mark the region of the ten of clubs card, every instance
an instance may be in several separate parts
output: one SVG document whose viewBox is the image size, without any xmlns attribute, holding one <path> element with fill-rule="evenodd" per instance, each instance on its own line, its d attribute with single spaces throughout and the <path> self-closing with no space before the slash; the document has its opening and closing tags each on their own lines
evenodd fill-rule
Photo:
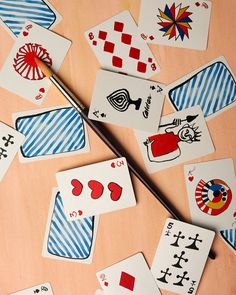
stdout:
<svg viewBox="0 0 236 295">
<path fill-rule="evenodd" d="M 213 231 L 208 230 L 189 224 L 169 218 L 168 218 L 164 226 L 151 269 L 153 275 L 154 275 L 157 285 L 161 288 L 180 294 L 195 294 L 210 250 L 215 234 Z"/>
<path fill-rule="evenodd" d="M 152 275 L 148 266 L 142 254 L 143 253 L 138 253 L 101 271 L 97 273 L 97 277 L 104 291 L 104 295 L 142 295 L 146 294 L 151 295 L 156 295 L 160 294 L 159 290 Z"/>
<path fill-rule="evenodd" d="M 86 217 L 87 216 L 92 216 L 125 208 L 131 207 L 136 205 L 136 201 L 132 185 L 126 160 L 125 158 L 118 158 L 116 159 L 89 165 L 57 173 L 56 176 L 65 209 L 65 214 L 68 220 L 73 220 Z"/>
<path fill-rule="evenodd" d="M 23 142 L 25 138 L 25 136 L 19 132 L 5 124 L 1 122 L 0 123 L 0 182 L 9 167 L 15 156 L 18 150 Z"/>
<path fill-rule="evenodd" d="M 149 78 L 160 71 L 159 65 L 157 63 L 154 56 L 148 46 L 143 40 L 139 38 L 136 24 L 129 12 L 126 10 L 85 32 L 85 36 L 90 45 L 101 64 L 106 69 L 124 73 L 143 78 Z"/>
<path fill-rule="evenodd" d="M 157 131 L 161 114 L 164 97 L 162 86 L 157 83 L 108 71 L 100 70 L 97 75 L 97 77 L 89 113 L 89 118 L 99 121 L 106 122 L 137 129 L 156 132 Z"/>
<path fill-rule="evenodd" d="M 142 0 L 138 30 L 142 38 L 148 42 L 157 44 L 188 48 L 203 50 L 207 48 L 208 31 L 210 19 L 211 7 L 211 1 L 203 1 L 176 0 L 178 1 L 168 0 L 164 1 L 160 0 Z"/>
<path fill-rule="evenodd" d="M 0 73 L 0 86 L 1 86 L 16 94 L 25 98 L 36 104 L 41 104 L 47 93 L 51 84 L 49 81 L 38 67 L 34 59 L 37 57 L 49 67 L 51 67 L 54 71 L 58 71 L 67 52 L 71 44 L 70 41 L 32 22 L 27 21 L 24 26 L 21 33 L 17 39 Z"/>
</svg>

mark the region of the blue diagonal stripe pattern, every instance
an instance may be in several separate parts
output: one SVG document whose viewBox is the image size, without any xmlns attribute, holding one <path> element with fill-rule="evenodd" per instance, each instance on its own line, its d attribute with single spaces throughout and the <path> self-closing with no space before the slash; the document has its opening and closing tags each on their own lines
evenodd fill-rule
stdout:
<svg viewBox="0 0 236 295">
<path fill-rule="evenodd" d="M 230 228 L 232 229 L 221 230 L 220 233 L 224 240 L 236 251 L 236 228 Z"/>
<path fill-rule="evenodd" d="M 14 34 L 16 36 L 18 36 L 26 20 L 30 20 L 43 27 L 49 29 L 56 20 L 56 15 L 48 5 L 42 0 L 0 0 L 0 17 L 2 20 L 9 28 Z"/>
<path fill-rule="evenodd" d="M 182 110 L 194 106 L 199 105 L 203 111 L 205 118 L 211 115 L 233 103 L 236 99 L 236 84 L 234 78 L 224 63 L 220 62 L 215 62 L 209 66 L 199 72 L 181 84 L 175 87 L 169 91 L 169 97 L 172 103 L 177 110 Z"/>
<path fill-rule="evenodd" d="M 17 118 L 16 123 L 16 129 L 20 132 L 25 135 L 25 140 L 21 147 L 21 152 L 24 158 L 34 158 L 40 156 L 45 156 L 59 154 L 76 151 L 84 148 L 86 139 L 85 134 L 84 124 L 78 112 L 73 107 L 66 107 L 32 115 Z"/>
<path fill-rule="evenodd" d="M 51 220 L 47 243 L 47 249 L 50 254 L 70 259 L 79 259 L 81 260 L 86 259 L 90 256 L 91 250 L 94 240 L 94 228 L 95 216 L 87 217 L 83 219 L 71 221 L 68 221 L 64 213 L 64 208 L 62 198 L 59 191 L 55 199 L 55 203 Z"/>
</svg>

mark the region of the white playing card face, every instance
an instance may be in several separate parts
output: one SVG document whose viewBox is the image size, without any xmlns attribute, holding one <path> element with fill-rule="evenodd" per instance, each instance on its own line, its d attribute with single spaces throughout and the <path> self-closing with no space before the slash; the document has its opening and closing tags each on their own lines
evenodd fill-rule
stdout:
<svg viewBox="0 0 236 295">
<path fill-rule="evenodd" d="M 136 24 L 128 11 L 124 11 L 85 32 L 85 36 L 90 45 L 101 64 L 103 68 L 110 70 L 124 73 L 143 78 L 148 78 L 160 71 L 159 65 L 157 63 L 154 56 L 146 43 L 139 38 Z"/>
<path fill-rule="evenodd" d="M 53 295 L 53 292 L 50 283 L 45 283 L 43 284 L 42 284 L 35 286 L 31 288 L 25 289 L 24 290 L 13 293 L 8 294 L 10 295 L 33 295 L 37 294 L 42 295 Z"/>
<path fill-rule="evenodd" d="M 184 162 L 196 158 L 206 155 L 213 152 L 214 148 L 206 123 L 202 112 L 199 106 L 194 107 L 162 117 L 160 123 L 158 133 L 154 134 L 140 131 L 136 131 L 136 136 L 144 161 L 149 172 L 152 173 Z"/>
<path fill-rule="evenodd" d="M 164 99 L 163 90 L 163 85 L 157 83 L 112 72 L 101 70 L 98 73 L 89 112 L 89 118 L 94 120 L 111 123 L 141 130 L 157 132 L 160 118 Z"/>
<path fill-rule="evenodd" d="M 72 262 L 84 263 L 88 264 L 92 263 L 93 255 L 95 244 L 99 220 L 99 216 L 92 216 L 86 217 L 80 220 L 68 221 L 65 215 L 64 206 L 61 195 L 58 189 L 54 188 L 52 196 L 48 216 L 44 239 L 42 254 L 44 257 Z"/>
<path fill-rule="evenodd" d="M 205 117 L 209 119 L 234 106 L 236 102 L 236 88 L 235 77 L 227 62 L 223 56 L 222 56 L 197 69 L 165 87 L 165 92 L 175 110 L 182 110 L 196 105 L 200 105 Z"/>
<path fill-rule="evenodd" d="M 151 269 L 153 275 L 157 284 L 161 289 L 165 289 L 180 294 L 195 294 L 197 290 L 200 280 L 215 234 L 213 231 L 208 230 L 189 224 L 169 218 L 168 218 L 164 226 Z"/>
<path fill-rule="evenodd" d="M 219 232 L 226 229 L 232 228 L 235 220 L 234 215 L 236 211 L 235 207 L 236 199 L 236 182 L 235 177 L 234 164 L 232 159 L 221 159 L 223 160 L 218 160 L 206 162 L 190 164 L 184 166 L 185 180 L 188 196 L 189 204 L 192 220 L 195 223 L 201 226 L 212 229 Z"/>
<path fill-rule="evenodd" d="M 111 160 L 65 171 L 56 173 L 57 181 L 65 209 L 65 214 L 68 220 L 73 220 L 126 208 L 131 207 L 136 205 L 135 197 L 132 185 L 126 160 L 124 157 Z"/>
<path fill-rule="evenodd" d="M 43 61 L 48 66 L 52 68 L 55 72 L 58 71 L 62 63 L 71 44 L 70 41 L 32 22 L 27 22 L 24 26 L 7 59 L 0 72 L 0 86 L 1 86 L 16 94 L 25 98 L 36 104 L 41 104 L 50 87 L 51 83 L 40 70 L 36 64 L 34 58 L 37 57 Z"/>
<path fill-rule="evenodd" d="M 209 27 L 211 8 L 211 1 L 201 1 L 179 0 L 175 1 L 169 0 L 164 1 L 160 0 L 142 0 L 138 29 L 140 35 L 146 42 L 164 45 L 188 48 L 203 50 L 207 48 L 208 33 Z"/>
<path fill-rule="evenodd" d="M 90 149 L 86 126 L 83 121 L 80 115 L 71 105 L 67 106 L 58 106 L 42 109 L 26 111 L 13 114 L 13 118 L 15 127 L 18 131 L 25 135 L 25 140 L 19 152 L 19 158 L 21 162 L 28 162 L 67 156 L 88 152 Z"/>
<path fill-rule="evenodd" d="M 0 122 L 0 181 L 2 180 L 4 175 L 8 169 L 15 156 L 19 149 L 25 138 L 25 136 L 19 132 L 12 128 L 2 122 Z"/>
<path fill-rule="evenodd" d="M 138 253 L 101 271 L 97 272 L 97 277 L 106 295 L 130 295 L 128 294 L 137 295 L 142 295 L 146 294 L 151 295 L 155 295 L 160 294 L 159 290 L 156 284 L 142 253 Z"/>
<path fill-rule="evenodd" d="M 50 3 L 46 0 L 38 0 L 37 5 L 31 0 L 23 0 L 25 1 L 18 0 L 14 0 L 13 2 L 6 0 L 2 0 L 0 4 L 0 23 L 9 33 L 13 38 L 17 38 L 20 33 L 23 26 L 25 22 L 29 19 L 37 24 L 37 23 L 47 29 L 51 29 L 57 24 L 61 21 L 62 17 Z"/>
<path fill-rule="evenodd" d="M 105 295 L 104 291 L 100 289 L 96 290 L 96 291 L 94 295 Z"/>
</svg>

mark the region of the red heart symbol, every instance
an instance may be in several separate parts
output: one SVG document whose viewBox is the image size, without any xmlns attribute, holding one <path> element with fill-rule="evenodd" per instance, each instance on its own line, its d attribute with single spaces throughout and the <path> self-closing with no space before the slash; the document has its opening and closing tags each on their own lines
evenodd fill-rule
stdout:
<svg viewBox="0 0 236 295">
<path fill-rule="evenodd" d="M 189 181 L 192 182 L 194 178 L 192 175 L 188 177 Z"/>
<path fill-rule="evenodd" d="M 43 88 L 41 88 L 40 87 L 39 92 L 44 93 L 45 93 L 45 89 Z"/>
<path fill-rule="evenodd" d="M 27 36 L 29 33 L 25 31 L 23 33 L 24 36 Z"/>
<path fill-rule="evenodd" d="M 92 190 L 91 195 L 92 198 L 94 199 L 98 199 L 102 195 L 104 190 L 104 186 L 99 182 L 95 180 L 90 180 L 88 183 L 89 188 Z"/>
<path fill-rule="evenodd" d="M 115 168 L 115 163 L 113 161 L 111 164 L 112 169 L 113 168 Z"/>
<path fill-rule="evenodd" d="M 71 183 L 74 188 L 72 190 L 72 194 L 75 196 L 79 196 L 81 194 L 83 187 L 83 186 L 79 180 L 75 179 L 74 178 L 71 182 Z"/>
<path fill-rule="evenodd" d="M 111 196 L 110 194 L 112 200 L 114 201 L 118 201 L 120 199 L 122 192 L 123 188 L 116 183 L 115 182 L 111 182 L 108 184 L 108 188 L 111 192 Z"/>
<path fill-rule="evenodd" d="M 78 214 L 81 216 L 83 213 L 83 211 L 82 210 L 78 210 Z"/>
</svg>

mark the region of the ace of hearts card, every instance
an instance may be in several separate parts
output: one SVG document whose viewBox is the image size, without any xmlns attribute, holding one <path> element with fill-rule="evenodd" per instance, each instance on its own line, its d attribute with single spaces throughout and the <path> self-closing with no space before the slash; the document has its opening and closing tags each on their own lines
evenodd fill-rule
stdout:
<svg viewBox="0 0 236 295">
<path fill-rule="evenodd" d="M 34 59 L 37 57 L 56 72 L 58 71 L 72 42 L 32 22 L 28 21 L 25 24 L 20 34 L 11 50 L 7 59 L 0 72 L 0 86 L 24 98 L 36 104 L 41 104 L 46 96 L 51 84 L 50 80 L 44 75 L 37 65 Z"/>
<path fill-rule="evenodd" d="M 64 205 L 66 218 L 70 221 L 71 220 L 80 219 L 88 216 L 92 216 L 125 208 L 131 207 L 136 205 L 136 201 L 132 185 L 126 160 L 125 158 L 119 158 L 110 160 L 73 169 L 57 173 L 56 175 L 57 181 Z"/>
<path fill-rule="evenodd" d="M 178 1 L 168 0 L 164 1 L 160 0 L 142 0 L 138 29 L 140 35 L 146 42 L 164 45 L 203 50 L 207 48 L 208 33 L 209 27 L 211 8 L 211 1 L 204 1 L 176 0 Z"/>
<path fill-rule="evenodd" d="M 197 290 L 204 267 L 213 241 L 215 234 L 213 231 L 208 230 L 189 224 L 169 218 L 168 218 L 165 223 L 152 265 L 151 270 L 156 282 L 159 287 L 180 294 L 195 294 Z"/>
<path fill-rule="evenodd" d="M 153 54 L 148 46 L 143 40 L 139 38 L 136 24 L 129 12 L 126 10 L 85 32 L 85 36 L 96 56 L 104 69 L 124 73 L 142 78 L 148 78 L 154 75 L 160 71 L 159 65 L 157 63 Z"/>
<path fill-rule="evenodd" d="M 142 253 L 138 253 L 101 271 L 97 272 L 97 277 L 104 291 L 104 294 L 109 295 L 142 295 L 146 294 L 151 295 L 157 295 L 161 293 L 158 288 L 147 264 Z"/>
<path fill-rule="evenodd" d="M 100 70 L 98 73 L 89 112 L 89 118 L 94 120 L 111 123 L 131 128 L 149 131 L 157 131 L 164 101 L 163 87 L 164 86 L 158 83 L 142 79 L 120 74 L 103 70 Z"/>
<path fill-rule="evenodd" d="M 236 206 L 235 208 L 236 200 L 236 183 L 234 167 L 234 163 L 232 159 L 221 159 L 207 162 L 189 164 L 184 166 L 185 181 L 188 195 L 189 204 L 192 220 L 195 223 L 201 226 L 212 229 L 218 232 L 221 236 L 229 245 L 236 255 Z"/>
</svg>

